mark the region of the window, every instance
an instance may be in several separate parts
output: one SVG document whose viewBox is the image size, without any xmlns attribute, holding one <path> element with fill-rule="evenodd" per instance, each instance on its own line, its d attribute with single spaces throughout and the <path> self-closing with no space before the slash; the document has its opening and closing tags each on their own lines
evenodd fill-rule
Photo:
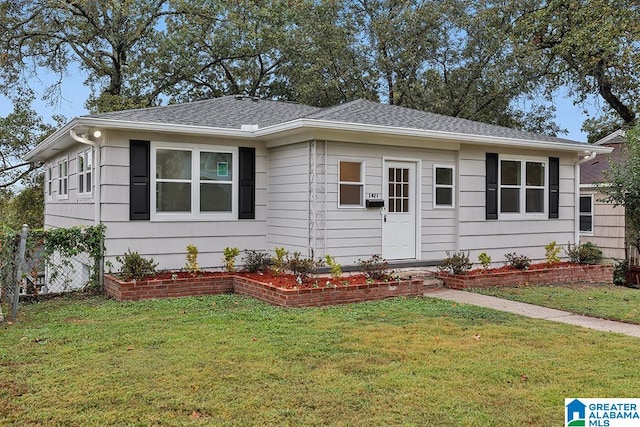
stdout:
<svg viewBox="0 0 640 427">
<path fill-rule="evenodd" d="M 155 200 L 152 200 L 152 206 L 155 206 L 155 215 L 170 215 L 177 218 L 191 219 L 198 216 L 229 216 L 235 213 L 236 199 L 234 188 L 237 184 L 237 168 L 235 164 L 237 149 L 192 147 L 188 148 L 154 147 L 152 161 L 152 170 L 155 170 Z"/>
<path fill-rule="evenodd" d="M 64 160 L 58 162 L 58 198 L 64 198 L 68 197 L 68 162 L 65 158 Z"/>
<path fill-rule="evenodd" d="M 47 167 L 46 178 L 46 194 L 48 198 L 52 198 L 53 188 L 53 170 L 52 166 Z"/>
<path fill-rule="evenodd" d="M 580 195 L 579 212 L 579 229 L 581 234 L 591 235 L 593 232 L 593 195 Z"/>
<path fill-rule="evenodd" d="M 410 201 L 412 196 L 410 194 L 410 169 L 401 167 L 388 167 L 388 211 L 391 213 L 410 213 Z"/>
<path fill-rule="evenodd" d="M 454 166 L 438 165 L 434 165 L 434 207 L 454 207 Z"/>
<path fill-rule="evenodd" d="M 363 163 L 359 162 L 341 161 L 339 163 L 339 207 L 363 207 L 364 191 Z"/>
<path fill-rule="evenodd" d="M 500 164 L 499 181 L 500 213 L 513 214 L 544 214 L 546 206 L 545 203 L 546 185 L 546 161 L 507 159 L 501 159 Z"/>
<path fill-rule="evenodd" d="M 92 178 L 93 156 L 93 149 L 87 149 L 89 150 L 81 151 L 78 155 L 78 194 L 90 194 L 92 191 Z"/>
</svg>

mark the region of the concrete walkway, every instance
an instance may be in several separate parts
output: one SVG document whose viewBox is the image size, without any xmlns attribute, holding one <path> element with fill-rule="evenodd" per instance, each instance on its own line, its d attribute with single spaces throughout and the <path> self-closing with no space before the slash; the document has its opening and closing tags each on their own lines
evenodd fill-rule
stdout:
<svg viewBox="0 0 640 427">
<path fill-rule="evenodd" d="M 574 325 L 607 332 L 614 332 L 640 338 L 640 325 L 636 325 L 590 317 L 554 309 L 479 294 L 472 292 L 444 288 L 426 291 L 425 296 L 479 306 L 512 313 L 533 318 L 542 319 Z"/>
</svg>

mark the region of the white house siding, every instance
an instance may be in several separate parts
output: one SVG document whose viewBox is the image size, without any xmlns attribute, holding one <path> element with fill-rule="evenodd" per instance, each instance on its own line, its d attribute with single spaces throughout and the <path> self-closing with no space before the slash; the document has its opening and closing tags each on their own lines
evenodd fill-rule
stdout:
<svg viewBox="0 0 640 427">
<path fill-rule="evenodd" d="M 266 247 L 266 164 L 265 149 L 261 143 L 207 138 L 185 135 L 176 135 L 157 133 L 109 131 L 106 133 L 102 158 L 102 181 L 110 184 L 102 186 L 102 221 L 106 227 L 105 251 L 105 260 L 112 262 L 118 268 L 115 257 L 129 250 L 138 252 L 145 257 L 153 257 L 161 269 L 178 269 L 184 267 L 186 260 L 186 246 L 193 243 L 199 250 L 198 262 L 204 268 L 216 268 L 222 266 L 223 251 L 225 247 L 238 247 L 241 251 L 248 249 L 264 251 Z M 243 146 L 256 148 L 256 220 L 178 221 L 169 220 L 129 221 L 129 140 L 146 140 L 158 142 L 212 145 L 221 146 Z M 237 264 L 241 264 L 242 252 L 238 259 Z"/>
<path fill-rule="evenodd" d="M 338 208 L 338 161 L 365 162 L 365 193 L 383 193 L 383 159 L 416 161 L 421 168 L 416 172 L 419 176 L 420 238 L 419 254 L 421 260 L 438 260 L 443 258 L 446 250 L 455 249 L 456 209 L 432 209 L 433 163 L 452 165 L 457 168 L 457 153 L 453 151 L 350 143 L 331 141 L 326 142 L 326 159 L 322 155 L 325 141 L 317 141 L 317 160 L 322 168 L 326 160 L 326 183 L 324 173 L 319 173 L 318 200 L 317 226 L 322 229 L 317 232 L 313 253 L 318 258 L 328 254 L 334 257 L 343 265 L 348 265 L 382 252 L 382 217 L 379 208 Z M 276 246 L 285 247 L 289 252 L 298 251 L 304 254 L 310 254 L 310 244 L 314 241 L 310 237 L 309 220 L 310 216 L 309 187 L 310 174 L 309 170 L 310 142 L 269 149 L 269 159 L 267 245 L 271 250 Z M 326 200 L 326 207 L 321 203 Z"/>
<path fill-rule="evenodd" d="M 593 232 L 589 235 L 581 235 L 580 238 L 581 243 L 590 242 L 598 246 L 603 251 L 603 260 L 621 260 L 625 258 L 625 212 L 624 207 L 614 207 L 612 204 L 600 201 L 605 197 L 594 189 L 583 188 L 580 193 L 583 195 L 593 194 Z"/>
<path fill-rule="evenodd" d="M 267 213 L 267 248 L 271 252 L 277 247 L 282 247 L 292 253 L 297 251 L 308 257 L 309 241 L 309 142 L 304 142 L 285 146 L 276 147 L 268 149 L 268 161 L 267 196 L 268 200 Z"/>
<path fill-rule="evenodd" d="M 552 153 L 529 150 L 517 150 L 506 148 L 469 146 L 463 145 L 460 150 L 459 171 L 460 205 L 459 212 L 460 220 L 458 249 L 470 252 L 471 262 L 478 263 L 478 255 L 485 251 L 495 263 L 502 263 L 505 254 L 514 252 L 525 255 L 535 261 L 545 259 L 545 246 L 553 240 L 559 245 L 566 246 L 568 242 L 574 243 L 575 235 L 575 200 L 574 195 L 575 183 L 574 174 L 575 154 Z M 497 153 L 501 155 L 526 156 L 544 158 L 551 156 L 560 157 L 560 171 L 559 219 L 542 218 L 538 219 L 507 219 L 500 215 L 498 220 L 486 220 L 485 201 L 486 152 Z"/>
<path fill-rule="evenodd" d="M 77 144 L 69 149 L 65 150 L 44 164 L 45 175 L 48 168 L 52 167 L 52 195 L 45 194 L 44 198 L 45 202 L 45 206 L 44 225 L 45 229 L 70 227 L 77 225 L 93 225 L 94 221 L 94 214 L 93 193 L 89 195 L 78 195 L 78 177 L 77 173 L 78 165 L 78 152 L 90 147 L 87 145 Z M 68 165 L 68 193 L 67 197 L 60 197 L 58 191 L 58 162 L 66 158 Z M 45 184 L 45 193 L 47 189 Z"/>
</svg>

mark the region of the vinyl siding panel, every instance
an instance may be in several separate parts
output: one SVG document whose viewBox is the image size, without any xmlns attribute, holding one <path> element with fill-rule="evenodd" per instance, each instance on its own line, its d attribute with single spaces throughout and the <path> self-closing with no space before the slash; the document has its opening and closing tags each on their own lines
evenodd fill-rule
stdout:
<svg viewBox="0 0 640 427">
<path fill-rule="evenodd" d="M 237 247 L 242 250 L 251 249 L 263 251 L 267 250 L 266 239 L 266 151 L 261 143 L 208 138 L 195 136 L 142 132 L 106 131 L 102 156 L 102 219 L 106 227 L 106 260 L 111 261 L 118 268 L 114 258 L 130 249 L 159 262 L 159 268 L 168 269 L 178 269 L 184 267 L 187 245 L 192 244 L 199 248 L 199 262 L 202 267 L 222 267 L 222 253 L 225 247 Z M 256 148 L 256 220 L 141 221 L 129 221 L 129 141 L 133 140 L 148 140 L 158 142 L 224 146 L 252 146 Z M 93 204 L 89 204 L 89 210 L 93 219 Z M 52 211 L 51 222 L 56 223 Z M 242 253 L 238 258 L 238 264 L 241 263 Z"/>
<path fill-rule="evenodd" d="M 379 209 L 368 209 L 363 207 L 347 208 L 338 208 L 338 161 L 364 162 L 364 193 L 383 193 L 383 159 L 415 161 L 421 166 L 417 172 L 420 195 L 417 199 L 421 226 L 416 232 L 421 234 L 418 248 L 421 259 L 442 259 L 446 250 L 455 249 L 456 209 L 432 209 L 433 163 L 456 165 L 457 152 L 452 151 L 359 144 L 329 141 L 326 144 L 326 183 L 324 174 L 319 174 L 318 214 L 320 230 L 316 236 L 316 247 L 312 249 L 316 257 L 329 254 L 345 265 L 353 264 L 359 259 L 382 253 L 382 217 Z M 305 143 L 269 149 L 267 243 L 269 247 L 282 246 L 291 252 L 296 250 L 308 254 L 310 241 L 309 230 L 309 143 Z M 317 161 L 324 165 L 325 159 L 319 156 Z"/>
<path fill-rule="evenodd" d="M 455 151 L 356 144 L 352 144 L 330 141 L 328 145 L 326 197 L 327 202 L 326 233 L 326 248 L 318 248 L 315 253 L 322 253 L 322 249 L 343 264 L 353 264 L 359 259 L 365 259 L 374 254 L 382 254 L 382 217 L 379 208 L 338 208 L 338 161 L 365 162 L 364 193 L 383 193 L 383 165 L 385 160 L 415 161 L 419 167 L 416 171 L 419 195 L 417 202 L 419 234 L 418 243 L 419 258 L 423 260 L 438 260 L 443 258 L 446 250 L 455 249 L 456 209 L 433 209 L 433 163 L 456 166 L 457 153 Z M 448 234 L 444 239 L 440 234 L 444 228 Z"/>
<path fill-rule="evenodd" d="M 550 153 L 533 150 L 519 150 L 511 148 L 501 148 L 493 147 L 487 148 L 461 145 L 459 169 L 460 173 L 460 217 L 458 250 L 470 251 L 470 259 L 476 262 L 478 254 L 484 251 L 488 253 L 496 263 L 502 262 L 506 253 L 516 252 L 527 256 L 534 260 L 544 260 L 544 246 L 554 240 L 562 246 L 574 241 L 574 202 L 574 172 L 575 154 L 560 154 L 560 170 L 559 219 L 549 219 L 545 216 L 538 218 L 512 218 L 500 213 L 497 220 L 485 220 L 485 156 L 487 152 L 494 152 L 502 156 L 511 156 L 549 159 Z"/>
<path fill-rule="evenodd" d="M 95 216 L 95 209 L 93 201 L 93 193 L 89 194 L 78 194 L 78 153 L 91 147 L 78 143 L 54 157 L 44 164 L 44 170 L 52 166 L 52 197 L 45 195 L 45 200 L 44 223 L 45 228 L 51 228 L 70 227 L 80 225 L 93 225 Z M 67 183 L 68 189 L 68 193 L 66 198 L 59 197 L 58 188 L 58 162 L 64 159 L 67 159 L 68 169 Z"/>
<path fill-rule="evenodd" d="M 580 242 L 584 243 L 588 241 L 596 245 L 602 250 L 604 259 L 609 260 L 620 260 L 625 258 L 625 212 L 624 207 L 615 207 L 611 204 L 600 201 L 604 196 L 593 189 L 582 189 L 581 194 L 586 195 L 590 194 L 593 195 L 593 231 L 592 235 L 580 235 Z"/>
<path fill-rule="evenodd" d="M 308 142 L 295 144 L 268 149 L 266 188 L 267 206 L 266 235 L 268 251 L 273 251 L 275 247 L 283 247 L 290 252 L 300 251 L 306 257 L 309 253 L 309 228 L 308 219 L 309 206 L 308 195 L 309 187 Z"/>
</svg>

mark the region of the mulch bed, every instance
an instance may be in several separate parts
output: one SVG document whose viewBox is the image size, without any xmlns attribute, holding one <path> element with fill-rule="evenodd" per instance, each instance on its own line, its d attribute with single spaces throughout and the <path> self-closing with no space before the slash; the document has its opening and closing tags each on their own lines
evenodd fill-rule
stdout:
<svg viewBox="0 0 640 427">
<path fill-rule="evenodd" d="M 472 276 L 485 275 L 508 272 L 513 271 L 518 271 L 520 270 L 508 265 L 504 266 L 498 267 L 485 269 L 481 268 L 471 270 L 464 274 L 467 276 Z M 545 262 L 546 263 L 540 263 L 532 264 L 525 270 L 539 270 L 546 269 L 563 268 L 575 266 L 581 265 L 577 263 L 567 262 L 562 262 L 554 263 L 550 264 Z"/>
<path fill-rule="evenodd" d="M 295 275 L 285 273 L 275 274 L 269 271 L 262 273 L 249 273 L 239 271 L 231 274 L 244 277 L 282 289 L 306 289 L 322 287 L 335 287 L 351 285 L 365 284 L 367 280 L 363 274 L 343 275 L 339 278 L 320 276 L 309 277 L 301 284 L 297 283 Z M 152 280 L 164 280 L 197 277 L 213 277 L 228 276 L 230 273 L 224 272 L 202 271 L 194 274 L 186 271 L 163 271 L 151 276 L 143 278 L 141 281 Z"/>
</svg>

